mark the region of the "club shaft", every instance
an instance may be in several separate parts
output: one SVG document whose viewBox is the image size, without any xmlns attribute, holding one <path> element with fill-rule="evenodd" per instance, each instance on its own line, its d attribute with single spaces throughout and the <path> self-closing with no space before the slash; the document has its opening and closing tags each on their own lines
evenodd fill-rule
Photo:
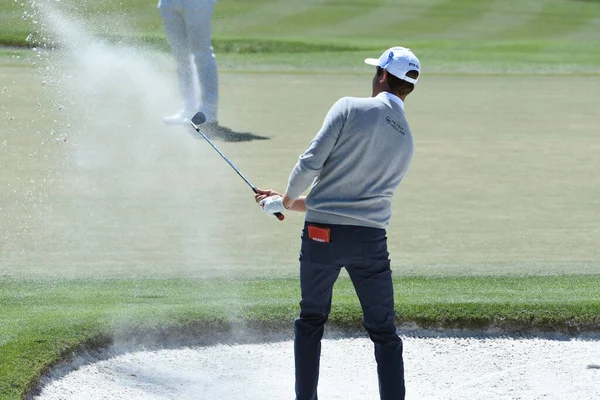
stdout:
<svg viewBox="0 0 600 400">
<path fill-rule="evenodd" d="M 248 185 L 252 189 L 254 193 L 258 192 L 257 188 L 242 174 L 235 166 L 214 144 L 198 127 L 194 125 L 195 130 L 200 134 L 202 135 L 202 136 L 211 146 L 234 170 Z"/>
<path fill-rule="evenodd" d="M 217 147 L 199 128 L 192 120 L 192 125 L 197 132 L 202 136 L 221 157 L 228 163 L 241 178 L 245 181 L 255 194 L 258 194 L 258 189 L 238 170 L 235 166 Z M 280 221 L 284 221 L 284 215 L 278 212 L 273 215 Z"/>
</svg>

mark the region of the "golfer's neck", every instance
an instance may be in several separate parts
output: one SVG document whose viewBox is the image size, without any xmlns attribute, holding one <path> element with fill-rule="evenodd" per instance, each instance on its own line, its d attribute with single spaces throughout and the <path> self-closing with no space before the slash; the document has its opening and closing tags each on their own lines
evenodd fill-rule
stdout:
<svg viewBox="0 0 600 400">
<path fill-rule="evenodd" d="M 407 96 L 407 95 L 400 96 L 396 93 L 395 93 L 388 89 L 383 89 L 379 90 L 375 90 L 372 97 L 375 97 L 381 93 L 383 93 L 383 92 L 391 94 L 398 97 L 399 97 L 404 103 Z"/>
</svg>

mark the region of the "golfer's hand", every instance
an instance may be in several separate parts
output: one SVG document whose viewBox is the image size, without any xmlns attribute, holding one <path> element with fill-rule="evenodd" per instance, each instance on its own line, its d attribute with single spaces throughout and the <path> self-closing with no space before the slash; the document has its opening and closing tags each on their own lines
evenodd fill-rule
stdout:
<svg viewBox="0 0 600 400">
<path fill-rule="evenodd" d="M 260 202 L 268 197 L 273 196 L 281 196 L 281 194 L 271 189 L 264 190 L 262 189 L 257 189 L 258 192 L 255 195 L 255 201 L 260 204 Z"/>
<path fill-rule="evenodd" d="M 278 213 L 283 213 L 286 209 L 283 204 L 283 198 L 279 195 L 273 195 L 275 196 L 270 196 L 260 200 L 259 204 L 264 212 L 270 215 L 274 215 Z"/>
</svg>

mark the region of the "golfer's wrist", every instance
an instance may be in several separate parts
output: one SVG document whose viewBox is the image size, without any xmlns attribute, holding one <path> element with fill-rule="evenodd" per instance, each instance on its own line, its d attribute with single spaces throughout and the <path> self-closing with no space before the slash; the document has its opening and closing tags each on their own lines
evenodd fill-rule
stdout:
<svg viewBox="0 0 600 400">
<path fill-rule="evenodd" d="M 282 203 L 283 207 L 287 210 L 290 210 L 294 202 L 294 200 L 293 200 L 286 195 L 288 194 L 284 195 L 282 199 Z"/>
</svg>

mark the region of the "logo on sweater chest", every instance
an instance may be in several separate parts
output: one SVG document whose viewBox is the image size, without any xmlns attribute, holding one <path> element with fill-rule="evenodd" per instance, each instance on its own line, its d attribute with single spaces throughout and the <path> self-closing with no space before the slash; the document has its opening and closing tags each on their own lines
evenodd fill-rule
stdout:
<svg viewBox="0 0 600 400">
<path fill-rule="evenodd" d="M 403 135 L 405 135 L 404 129 L 402 125 L 401 124 L 390 117 L 388 116 L 386 116 L 386 122 L 394 129 Z"/>
</svg>

